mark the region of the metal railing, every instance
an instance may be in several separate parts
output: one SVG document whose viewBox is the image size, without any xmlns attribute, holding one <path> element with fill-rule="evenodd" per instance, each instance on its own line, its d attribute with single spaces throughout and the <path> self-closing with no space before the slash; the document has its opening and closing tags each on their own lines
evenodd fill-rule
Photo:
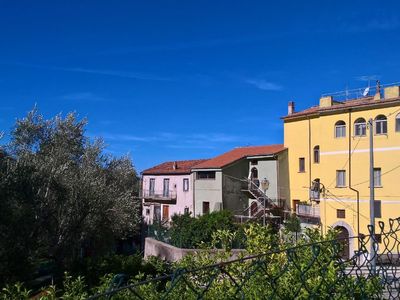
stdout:
<svg viewBox="0 0 400 300">
<path fill-rule="evenodd" d="M 320 207 L 318 206 L 314 206 L 306 204 L 296 204 L 296 214 L 299 216 L 314 217 L 319 218 L 320 216 Z"/>
<path fill-rule="evenodd" d="M 132 282 L 128 285 L 111 289 L 104 293 L 93 296 L 89 299 L 147 299 L 400 299 L 400 261 L 399 257 L 400 245 L 400 219 L 391 220 L 387 231 L 382 221 L 375 230 L 380 236 L 380 243 L 376 235 L 372 235 L 328 240 L 310 243 L 305 243 L 291 248 L 271 250 L 269 252 L 197 268 L 193 269 L 177 269 L 174 273 L 138 282 Z M 346 244 L 358 245 L 358 250 L 348 259 L 341 258 Z M 381 250 L 374 256 L 370 255 L 371 246 Z M 369 226 L 369 233 L 373 232 Z"/>
<path fill-rule="evenodd" d="M 177 198 L 177 194 L 176 191 L 172 191 L 168 190 L 164 191 L 162 190 L 160 191 L 156 190 L 158 191 L 143 190 L 142 193 L 143 198 L 147 199 L 162 200 L 174 200 Z"/>
</svg>

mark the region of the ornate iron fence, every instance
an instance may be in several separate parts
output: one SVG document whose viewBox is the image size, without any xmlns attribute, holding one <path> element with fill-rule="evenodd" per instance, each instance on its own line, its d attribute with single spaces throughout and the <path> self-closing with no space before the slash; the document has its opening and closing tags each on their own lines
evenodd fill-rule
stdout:
<svg viewBox="0 0 400 300">
<path fill-rule="evenodd" d="M 133 283 L 121 287 L 114 286 L 104 293 L 93 296 L 89 299 L 400 299 L 400 260 L 399 256 L 400 246 L 399 237 L 400 219 L 390 220 L 387 229 L 382 221 L 375 230 L 378 234 L 308 243 L 285 249 L 280 249 L 257 255 L 250 256 L 193 269 L 177 269 L 174 273 Z M 351 243 L 357 249 L 349 259 L 342 259 L 344 246 Z"/>
</svg>

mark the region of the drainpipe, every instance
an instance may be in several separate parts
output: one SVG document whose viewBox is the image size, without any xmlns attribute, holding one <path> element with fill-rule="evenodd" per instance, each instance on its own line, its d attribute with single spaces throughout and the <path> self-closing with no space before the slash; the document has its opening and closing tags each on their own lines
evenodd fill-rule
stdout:
<svg viewBox="0 0 400 300">
<path fill-rule="evenodd" d="M 193 192 L 192 190 L 193 198 L 193 217 L 196 217 L 196 212 L 195 207 L 196 209 L 195 202 L 195 185 L 196 177 L 197 173 L 196 172 L 192 172 L 191 177 L 192 175 L 192 186 Z"/>
<path fill-rule="evenodd" d="M 349 148 L 348 148 L 349 176 L 349 189 L 355 192 L 356 192 L 357 206 L 357 235 L 360 236 L 360 205 L 359 192 L 358 190 L 353 188 L 351 183 L 352 175 L 351 170 L 352 172 L 352 163 L 351 159 L 352 153 L 351 154 L 352 149 L 351 144 L 352 135 L 351 137 L 352 129 L 351 131 L 352 126 L 351 119 L 351 108 L 349 111 L 349 119 L 348 117 L 349 123 L 349 133 L 348 141 Z M 358 247 L 360 250 L 360 240 L 358 237 Z"/>
</svg>

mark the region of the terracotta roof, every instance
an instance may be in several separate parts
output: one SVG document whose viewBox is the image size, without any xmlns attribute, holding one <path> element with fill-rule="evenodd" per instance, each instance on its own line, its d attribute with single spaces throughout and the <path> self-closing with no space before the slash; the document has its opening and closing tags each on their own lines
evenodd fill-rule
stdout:
<svg viewBox="0 0 400 300">
<path fill-rule="evenodd" d="M 232 150 L 216 157 L 199 164 L 192 168 L 195 169 L 205 169 L 216 168 L 218 169 L 228 165 L 240 159 L 250 156 L 266 155 L 270 155 L 278 153 L 286 149 L 282 144 L 278 144 L 274 145 L 257 146 L 245 147 L 239 147 Z"/>
<path fill-rule="evenodd" d="M 194 166 L 204 162 L 208 160 L 205 159 L 200 159 L 196 160 L 191 160 L 175 161 L 165 162 L 151 168 L 147 169 L 142 172 L 143 175 L 151 175 L 172 174 L 190 174 L 191 170 Z M 176 168 L 174 168 L 174 163 L 176 166 Z"/>
<path fill-rule="evenodd" d="M 376 106 L 388 105 L 393 104 L 400 104 L 400 99 L 399 97 L 387 99 L 374 100 L 373 97 L 363 97 L 365 98 L 353 99 L 341 102 L 335 102 L 332 106 L 328 107 L 324 107 L 320 108 L 319 106 L 314 106 L 309 108 L 281 118 L 285 120 L 290 120 L 290 119 L 299 117 L 327 112 L 327 113 L 336 111 L 337 110 L 342 110 L 352 108 L 364 109 L 370 108 Z"/>
</svg>

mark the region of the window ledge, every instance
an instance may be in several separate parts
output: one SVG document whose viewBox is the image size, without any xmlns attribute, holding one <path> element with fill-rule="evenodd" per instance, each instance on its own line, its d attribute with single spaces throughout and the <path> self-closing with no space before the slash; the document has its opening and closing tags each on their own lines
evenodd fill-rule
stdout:
<svg viewBox="0 0 400 300">
<path fill-rule="evenodd" d="M 307 173 L 304 171 L 298 171 L 298 173 Z"/>
<path fill-rule="evenodd" d="M 347 188 L 347 186 L 335 186 L 335 188 Z"/>
</svg>

